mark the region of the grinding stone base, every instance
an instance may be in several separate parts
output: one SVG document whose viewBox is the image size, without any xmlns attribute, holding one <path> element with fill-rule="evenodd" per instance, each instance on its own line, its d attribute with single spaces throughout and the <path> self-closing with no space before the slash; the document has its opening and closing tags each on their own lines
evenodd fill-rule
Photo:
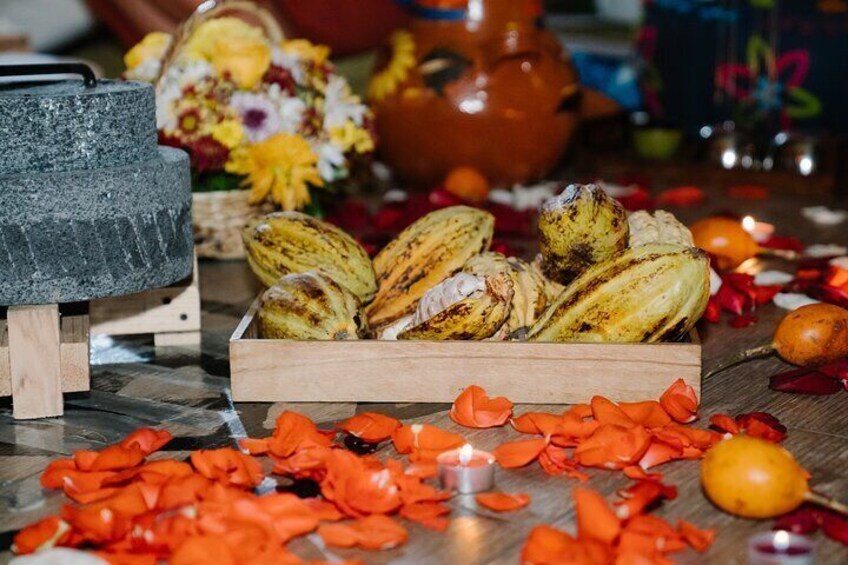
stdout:
<svg viewBox="0 0 848 565">
<path fill-rule="evenodd" d="M 0 305 L 67 303 L 135 293 L 146 289 L 166 286 L 185 278 L 191 273 L 193 261 L 191 226 L 190 172 L 187 155 L 179 150 L 159 148 L 159 158 L 135 165 L 90 171 L 28 175 L 0 176 Z"/>
</svg>

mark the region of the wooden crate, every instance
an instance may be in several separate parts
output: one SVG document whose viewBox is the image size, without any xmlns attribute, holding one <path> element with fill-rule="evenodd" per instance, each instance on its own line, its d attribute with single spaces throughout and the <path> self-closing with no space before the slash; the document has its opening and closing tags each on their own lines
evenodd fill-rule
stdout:
<svg viewBox="0 0 848 565">
<path fill-rule="evenodd" d="M 91 335 L 126 335 L 153 334 L 155 346 L 188 345 L 200 343 L 201 313 L 197 258 L 195 258 L 192 275 L 184 280 L 164 288 L 148 290 L 132 295 L 93 300 L 90 304 Z"/>
<path fill-rule="evenodd" d="M 444 342 L 356 340 L 350 341 L 299 341 L 258 339 L 257 313 L 260 301 L 256 299 L 230 339 L 231 387 L 234 401 L 247 402 L 451 402 L 469 384 L 481 385 L 491 396 L 505 396 L 517 403 L 542 404 L 570 404 L 587 401 L 594 395 L 601 395 L 617 401 L 634 401 L 657 398 L 680 377 L 700 395 L 701 369 L 701 346 L 695 334 L 691 343 L 657 344 L 594 344 L 460 341 Z"/>
</svg>

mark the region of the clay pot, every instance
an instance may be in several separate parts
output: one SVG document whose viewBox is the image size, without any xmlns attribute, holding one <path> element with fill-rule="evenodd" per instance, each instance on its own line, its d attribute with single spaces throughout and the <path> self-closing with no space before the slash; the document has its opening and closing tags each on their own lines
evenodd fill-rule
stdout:
<svg viewBox="0 0 848 565">
<path fill-rule="evenodd" d="M 394 33 L 378 61 L 368 91 L 375 113 L 381 155 L 398 176 L 412 184 L 432 185 L 442 180 L 451 167 L 466 165 L 480 170 L 494 186 L 535 180 L 547 174 L 560 160 L 577 125 L 581 94 L 576 72 L 554 35 L 540 27 L 541 9 L 538 0 L 477 0 L 442 2 L 430 0 L 419 6 L 407 30 Z M 450 9 L 437 6 L 459 6 Z"/>
<path fill-rule="evenodd" d="M 409 14 L 394 0 L 277 0 L 273 3 L 279 8 L 283 15 L 284 24 L 293 36 L 308 38 L 311 42 L 329 45 L 334 56 L 353 54 L 379 46 L 393 30 L 406 23 Z"/>
</svg>

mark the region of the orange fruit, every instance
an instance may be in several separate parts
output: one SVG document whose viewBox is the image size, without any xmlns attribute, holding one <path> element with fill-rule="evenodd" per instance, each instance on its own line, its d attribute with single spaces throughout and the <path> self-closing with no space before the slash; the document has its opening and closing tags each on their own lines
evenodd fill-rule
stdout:
<svg viewBox="0 0 848 565">
<path fill-rule="evenodd" d="M 486 199 L 490 190 L 488 179 L 476 169 L 468 166 L 459 166 L 452 169 L 445 178 L 444 187 L 446 191 L 460 198 L 465 201 L 476 204 L 482 204 Z"/>
</svg>

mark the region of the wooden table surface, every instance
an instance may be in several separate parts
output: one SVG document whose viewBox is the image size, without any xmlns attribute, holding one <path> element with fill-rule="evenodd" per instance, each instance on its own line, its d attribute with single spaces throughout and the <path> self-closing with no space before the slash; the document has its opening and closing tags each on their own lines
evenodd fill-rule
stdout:
<svg viewBox="0 0 848 565">
<path fill-rule="evenodd" d="M 202 262 L 200 268 L 203 303 L 203 338 L 201 347 L 153 349 L 150 338 L 100 339 L 93 344 L 92 392 L 66 396 L 64 417 L 33 421 L 13 421 L 8 398 L 0 406 L 0 562 L 8 561 L 12 532 L 35 520 L 57 511 L 65 499 L 61 493 L 45 491 L 39 485 L 39 475 L 51 459 L 69 455 L 76 449 L 99 449 L 141 426 L 166 426 L 178 439 L 167 446 L 166 456 L 182 457 L 191 449 L 233 446 L 235 437 L 267 437 L 277 415 L 286 408 L 300 411 L 326 427 L 359 411 L 377 410 L 407 421 L 434 424 L 463 434 L 477 447 L 489 449 L 518 435 L 509 428 L 478 431 L 458 428 L 448 417 L 448 405 L 287 404 L 233 404 L 229 397 L 227 340 L 258 289 L 243 262 Z M 570 492 L 576 481 L 546 476 L 536 465 L 525 469 L 497 472 L 497 486 L 505 491 L 530 493 L 533 504 L 522 511 L 496 516 L 475 508 L 471 497 L 454 497 L 452 519 L 448 531 L 437 534 L 410 523 L 410 542 L 399 548 L 381 553 L 325 549 L 315 534 L 292 542 L 291 549 L 307 559 L 359 558 L 368 563 L 463 564 L 517 563 L 519 551 L 532 526 L 546 522 L 573 532 L 575 527 Z M 816 488 L 829 495 L 848 501 L 848 393 L 822 397 L 792 395 L 769 391 L 766 377 L 787 367 L 774 358 L 743 365 L 704 382 L 700 426 L 705 426 L 710 414 L 769 411 L 790 429 L 785 445 L 812 474 Z M 698 462 L 684 461 L 661 466 L 667 481 L 679 487 L 678 499 L 664 504 L 657 513 L 673 522 L 681 518 L 718 531 L 717 541 L 705 556 L 690 551 L 672 556 L 681 563 L 744 563 L 747 537 L 770 528 L 772 523 L 738 520 L 715 509 L 700 492 Z M 802 205 L 821 204 L 798 197 L 774 197 L 764 202 L 726 201 L 716 191 L 706 205 L 677 213 L 688 222 L 717 209 L 730 208 L 776 224 L 780 234 L 800 236 L 808 243 L 848 243 L 848 225 L 820 229 L 799 216 Z M 701 325 L 706 369 L 728 354 L 766 341 L 783 312 L 773 305 L 760 309 L 758 325 L 737 331 L 725 325 Z M 611 497 L 615 490 L 629 482 L 618 472 L 591 471 L 588 485 Z M 817 534 L 818 563 L 848 563 L 848 549 Z M 562 405 L 532 409 L 563 411 Z M 519 405 L 517 413 L 529 410 Z"/>
</svg>

